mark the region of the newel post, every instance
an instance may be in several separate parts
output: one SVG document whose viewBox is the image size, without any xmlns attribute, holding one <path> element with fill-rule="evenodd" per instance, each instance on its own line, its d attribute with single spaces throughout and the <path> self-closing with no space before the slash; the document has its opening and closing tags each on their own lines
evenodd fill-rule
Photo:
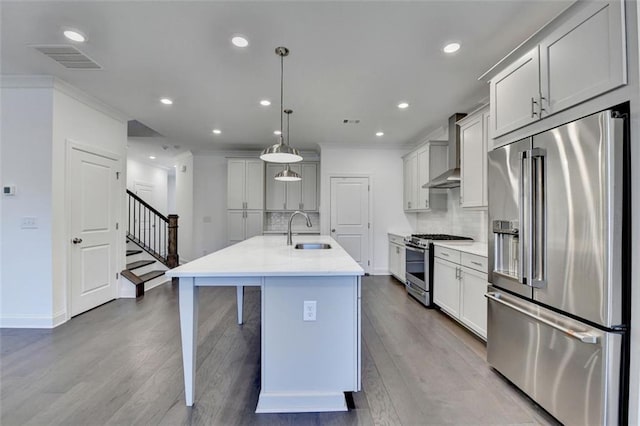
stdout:
<svg viewBox="0 0 640 426">
<path fill-rule="evenodd" d="M 179 266 L 178 245 L 178 215 L 174 214 L 170 214 L 168 217 L 168 245 L 167 266 L 171 269 Z"/>
</svg>

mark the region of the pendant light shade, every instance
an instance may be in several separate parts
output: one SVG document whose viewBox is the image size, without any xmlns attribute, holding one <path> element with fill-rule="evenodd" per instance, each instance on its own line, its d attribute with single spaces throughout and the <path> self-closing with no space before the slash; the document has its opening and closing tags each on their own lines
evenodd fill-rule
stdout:
<svg viewBox="0 0 640 426">
<path fill-rule="evenodd" d="M 275 180 L 289 182 L 297 181 L 301 181 L 301 176 L 296 172 L 290 169 L 289 164 L 286 164 L 284 170 L 280 172 L 275 175 Z M 287 115 L 287 142 L 286 147 L 290 147 L 289 143 L 290 139 L 290 115 L 294 112 L 290 109 L 283 110 Z"/>
<path fill-rule="evenodd" d="M 301 181 L 301 176 L 297 173 L 294 171 L 290 169 L 289 164 L 286 164 L 284 170 L 280 172 L 275 175 L 275 180 L 288 182 Z"/>
<path fill-rule="evenodd" d="M 303 159 L 298 150 L 290 146 L 284 142 L 284 138 L 280 136 L 279 143 L 275 144 L 264 149 L 259 157 L 265 162 L 284 163 L 293 163 L 301 161 Z M 280 56 L 281 64 L 281 97 L 280 120 L 280 128 L 282 131 L 283 119 L 283 61 L 285 56 L 288 56 L 289 50 L 285 47 L 277 47 L 275 50 L 276 55 Z"/>
</svg>

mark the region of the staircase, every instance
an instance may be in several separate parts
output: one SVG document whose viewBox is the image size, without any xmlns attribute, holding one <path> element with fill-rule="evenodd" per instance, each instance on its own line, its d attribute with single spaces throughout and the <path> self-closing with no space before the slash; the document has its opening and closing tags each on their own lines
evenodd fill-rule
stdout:
<svg viewBox="0 0 640 426">
<path fill-rule="evenodd" d="M 136 298 L 143 296 L 146 284 L 148 289 L 165 282 L 164 277 L 166 270 L 178 266 L 179 260 L 177 248 L 178 215 L 169 215 L 167 218 L 131 191 L 127 190 L 128 200 L 127 245 L 127 262 L 126 269 L 121 272 L 121 276 L 135 286 L 135 294 Z"/>
</svg>

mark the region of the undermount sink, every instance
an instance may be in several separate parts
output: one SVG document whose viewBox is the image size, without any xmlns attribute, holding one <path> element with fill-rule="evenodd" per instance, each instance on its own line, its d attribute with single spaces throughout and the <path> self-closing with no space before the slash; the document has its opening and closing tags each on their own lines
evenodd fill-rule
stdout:
<svg viewBox="0 0 640 426">
<path fill-rule="evenodd" d="M 331 245 L 330 244 L 322 243 L 299 243 L 295 245 L 295 249 L 311 250 L 324 249 L 331 249 Z"/>
</svg>

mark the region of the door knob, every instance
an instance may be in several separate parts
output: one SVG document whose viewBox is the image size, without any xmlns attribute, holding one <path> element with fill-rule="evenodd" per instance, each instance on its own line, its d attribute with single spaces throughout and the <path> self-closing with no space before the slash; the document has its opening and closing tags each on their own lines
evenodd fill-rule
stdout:
<svg viewBox="0 0 640 426">
<path fill-rule="evenodd" d="M 335 229 L 331 229 L 331 232 L 335 233 L 337 231 Z"/>
<path fill-rule="evenodd" d="M 78 244 L 82 242 L 83 240 L 80 238 L 77 237 L 72 240 L 73 245 L 74 244 Z"/>
</svg>

